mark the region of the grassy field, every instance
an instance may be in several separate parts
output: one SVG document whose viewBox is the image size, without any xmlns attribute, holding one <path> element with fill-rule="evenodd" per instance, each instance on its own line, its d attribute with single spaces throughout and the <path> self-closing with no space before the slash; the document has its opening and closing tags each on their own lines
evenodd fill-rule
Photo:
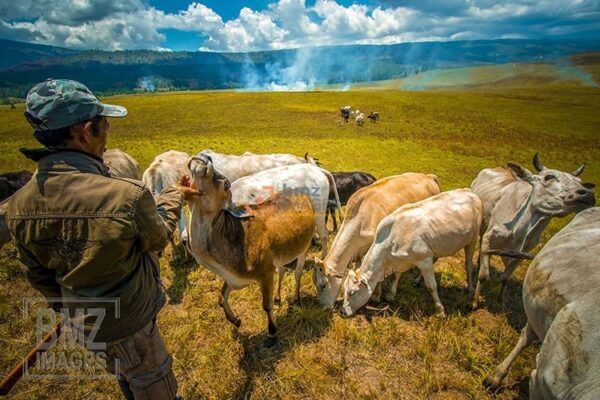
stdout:
<svg viewBox="0 0 600 400">
<path fill-rule="evenodd" d="M 282 305 L 275 311 L 280 341 L 272 348 L 264 347 L 266 318 L 261 309 L 259 288 L 251 287 L 232 293 L 231 303 L 243 321 L 239 330 L 228 323 L 216 302 L 220 280 L 199 266 L 171 265 L 167 256 L 162 259 L 162 274 L 173 301 L 159 314 L 159 326 L 175 361 L 174 368 L 184 399 L 332 399 L 349 398 L 448 399 L 527 398 L 528 377 L 535 363 L 536 346 L 532 346 L 515 362 L 502 390 L 494 395 L 483 390 L 480 382 L 511 350 L 525 321 L 521 301 L 521 284 L 528 262 L 521 265 L 510 284 L 506 309 L 496 302 L 500 282 L 495 269 L 484 293 L 486 300 L 481 310 L 470 312 L 462 254 L 437 261 L 436 274 L 448 318 L 435 318 L 433 303 L 425 287 L 414 283 L 415 271 L 404 274 L 394 303 L 377 305 L 349 319 L 319 308 L 308 270 L 303 277 L 301 305 L 291 305 L 293 276 L 286 275 Z M 221 152 L 280 152 L 318 155 L 325 167 L 333 171 L 362 170 L 380 177 L 411 171 L 434 173 L 440 177 L 443 190 L 468 186 L 481 169 L 515 161 L 531 169 L 531 158 L 536 151 L 547 166 L 570 171 L 583 162 L 588 163 L 583 179 L 600 184 L 600 89 L 569 81 L 558 85 L 541 83 L 524 87 L 489 87 L 472 91 L 396 91 L 392 90 L 296 93 L 253 93 L 215 92 L 125 96 L 103 99 L 129 108 L 128 118 L 112 121 L 109 145 L 130 152 L 144 169 L 157 153 L 172 149 L 194 153 L 206 148 Z M 0 374 L 5 374 L 34 344 L 34 320 L 21 317 L 22 298 L 35 295 L 15 261 L 15 250 L 8 245 L 0 254 Z M 12 399 L 57 398 L 107 399 L 120 397 L 116 381 L 60 380 L 21 381 L 14 390 Z M 36 168 L 17 151 L 18 147 L 36 145 L 23 116 L 23 104 L 14 109 L 0 107 L 0 171 Z M 347 104 L 366 112 L 380 111 L 381 121 L 360 126 L 340 121 L 338 108 Z M 543 237 L 543 243 L 569 220 L 555 220 Z M 319 254 L 315 247 L 310 256 Z M 499 258 L 492 261 L 499 268 Z"/>
</svg>

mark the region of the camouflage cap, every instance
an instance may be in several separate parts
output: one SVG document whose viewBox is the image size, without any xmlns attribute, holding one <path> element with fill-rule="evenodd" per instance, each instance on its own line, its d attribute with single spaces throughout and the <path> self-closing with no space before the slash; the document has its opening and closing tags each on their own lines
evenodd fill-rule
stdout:
<svg viewBox="0 0 600 400">
<path fill-rule="evenodd" d="M 88 120 L 98 115 L 110 117 L 124 117 L 128 114 L 125 107 L 114 105 L 104 104 L 84 85 L 76 81 L 63 79 L 49 79 L 35 85 L 29 92 L 26 99 L 27 110 L 25 114 L 26 119 L 35 130 L 41 131 L 58 129 Z"/>
</svg>

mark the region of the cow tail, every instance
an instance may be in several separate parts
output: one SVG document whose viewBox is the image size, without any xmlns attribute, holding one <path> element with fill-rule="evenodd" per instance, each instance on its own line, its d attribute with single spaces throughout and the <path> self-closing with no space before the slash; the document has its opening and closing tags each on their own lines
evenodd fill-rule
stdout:
<svg viewBox="0 0 600 400">
<path fill-rule="evenodd" d="M 535 257 L 534 256 L 526 252 L 516 251 L 517 250 L 499 249 L 489 249 L 489 250 L 485 252 L 487 254 L 520 259 L 526 259 L 531 260 Z"/>
<path fill-rule="evenodd" d="M 334 193 L 336 204 L 336 206 L 338 209 L 341 217 L 342 214 L 341 207 L 341 202 L 340 202 L 335 181 L 331 173 L 328 171 L 322 168 L 320 168 L 321 170 L 325 175 L 332 186 Z"/>
</svg>

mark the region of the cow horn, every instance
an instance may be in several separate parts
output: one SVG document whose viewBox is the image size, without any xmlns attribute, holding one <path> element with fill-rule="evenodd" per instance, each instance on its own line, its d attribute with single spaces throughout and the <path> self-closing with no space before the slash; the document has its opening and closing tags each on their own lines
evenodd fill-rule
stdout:
<svg viewBox="0 0 600 400">
<path fill-rule="evenodd" d="M 537 172 L 539 172 L 546 168 L 545 167 L 541 162 L 540 163 L 539 157 L 537 152 L 536 152 L 533 159 L 533 164 Z"/>
<path fill-rule="evenodd" d="M 572 173 L 573 176 L 578 176 L 583 172 L 585 168 L 585 164 L 582 164 L 573 172 Z"/>
<path fill-rule="evenodd" d="M 210 161 L 210 157 L 207 163 L 207 165 L 206 176 L 210 178 L 213 177 L 215 170 L 214 172 L 214 167 L 211 160 Z"/>
</svg>

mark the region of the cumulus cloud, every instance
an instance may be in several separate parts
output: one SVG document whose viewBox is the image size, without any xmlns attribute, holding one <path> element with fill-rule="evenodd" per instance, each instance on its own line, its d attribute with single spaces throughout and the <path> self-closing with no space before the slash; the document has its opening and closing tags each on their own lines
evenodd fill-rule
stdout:
<svg viewBox="0 0 600 400">
<path fill-rule="evenodd" d="M 252 51 L 322 45 L 355 44 L 387 44 L 411 41 L 510 38 L 536 38 L 585 35 L 596 37 L 599 31 L 600 8 L 597 0 L 510 0 L 500 3 L 494 0 L 372 0 L 367 4 L 340 5 L 335 0 L 317 0 L 313 6 L 307 6 L 305 0 L 276 0 L 264 10 L 257 11 L 247 7 L 242 8 L 237 18 L 225 21 L 215 11 L 201 3 L 193 2 L 185 9 L 175 13 L 167 13 L 149 5 L 146 0 L 22 0 L 12 2 L 4 1 L 0 6 L 0 37 L 17 40 L 78 48 L 127 49 L 161 49 L 170 47 L 164 30 L 169 29 L 198 33 L 198 48 L 214 51 Z"/>
</svg>

